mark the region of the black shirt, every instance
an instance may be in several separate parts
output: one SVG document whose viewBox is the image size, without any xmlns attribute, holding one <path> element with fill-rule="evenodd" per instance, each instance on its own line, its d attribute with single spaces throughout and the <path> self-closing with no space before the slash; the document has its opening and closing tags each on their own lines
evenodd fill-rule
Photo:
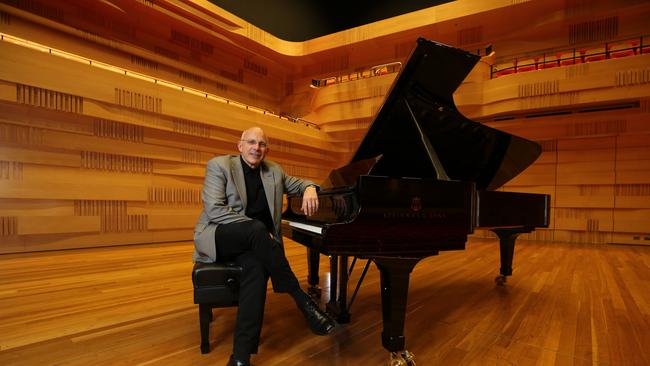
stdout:
<svg viewBox="0 0 650 366">
<path fill-rule="evenodd" d="M 274 226 L 261 178 L 260 168 L 258 167 L 254 169 L 249 166 L 240 155 L 240 158 L 243 169 L 245 180 L 247 200 L 247 207 L 245 213 L 246 216 L 250 218 L 260 220 L 266 227 L 269 232 L 274 234 Z"/>
</svg>

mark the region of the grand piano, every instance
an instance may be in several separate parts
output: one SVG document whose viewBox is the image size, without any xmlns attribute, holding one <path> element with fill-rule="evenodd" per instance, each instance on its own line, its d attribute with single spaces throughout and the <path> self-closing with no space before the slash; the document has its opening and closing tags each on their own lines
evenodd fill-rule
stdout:
<svg viewBox="0 0 650 366">
<path fill-rule="evenodd" d="M 542 152 L 539 144 L 489 127 L 467 119 L 456 108 L 452 95 L 480 58 L 463 50 L 421 38 L 401 70 L 350 163 L 331 172 L 319 191 L 320 208 L 317 214 L 307 217 L 301 212 L 301 197 L 288 197 L 288 206 L 283 215 L 292 239 L 308 247 L 309 285 L 318 286 L 318 253 L 330 256 L 330 297 L 327 307 L 340 323 L 350 322 L 347 290 L 349 273 L 348 258 L 369 259 L 361 277 L 361 281 L 370 263 L 374 262 L 380 272 L 383 322 L 382 344 L 390 353 L 389 364 L 394 365 L 415 365 L 414 355 L 405 349 L 404 324 L 410 273 L 420 260 L 443 251 L 464 249 L 468 237 L 477 227 L 494 231 L 499 239 L 501 267 L 496 282 L 502 285 L 511 274 L 515 241 L 518 235 L 549 224 L 550 199 L 549 195 L 498 191 L 497 189 L 533 163 Z"/>
</svg>

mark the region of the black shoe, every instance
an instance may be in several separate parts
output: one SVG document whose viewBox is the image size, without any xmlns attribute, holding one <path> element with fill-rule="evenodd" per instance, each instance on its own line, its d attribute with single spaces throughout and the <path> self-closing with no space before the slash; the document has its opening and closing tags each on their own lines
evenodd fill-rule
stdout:
<svg viewBox="0 0 650 366">
<path fill-rule="evenodd" d="M 226 366 L 254 366 L 248 361 L 243 361 L 235 359 L 234 359 L 232 355 L 231 355 L 229 360 Z"/>
<path fill-rule="evenodd" d="M 332 318 L 320 309 L 316 303 L 310 298 L 309 298 L 299 305 L 299 306 L 312 332 L 318 335 L 326 335 L 332 333 L 336 324 Z"/>
</svg>

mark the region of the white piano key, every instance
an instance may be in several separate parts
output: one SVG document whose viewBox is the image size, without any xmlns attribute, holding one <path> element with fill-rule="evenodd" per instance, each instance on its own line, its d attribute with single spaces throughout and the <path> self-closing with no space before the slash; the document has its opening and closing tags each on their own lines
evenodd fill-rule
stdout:
<svg viewBox="0 0 650 366">
<path fill-rule="evenodd" d="M 322 235 L 322 227 L 296 222 L 285 220 L 289 225 L 289 226 L 304 230 L 320 235 Z"/>
</svg>

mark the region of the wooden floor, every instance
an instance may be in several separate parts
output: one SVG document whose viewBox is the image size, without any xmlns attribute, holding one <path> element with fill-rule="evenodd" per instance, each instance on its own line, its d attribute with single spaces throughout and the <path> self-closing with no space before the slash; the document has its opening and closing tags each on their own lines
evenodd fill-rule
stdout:
<svg viewBox="0 0 650 366">
<path fill-rule="evenodd" d="M 498 248 L 495 242 L 473 240 L 464 251 L 443 253 L 420 262 L 412 273 L 406 327 L 407 346 L 416 356 L 419 365 L 650 365 L 650 247 L 586 245 L 522 242 L 517 245 L 514 275 L 505 287 L 496 287 L 493 282 L 498 266 Z M 224 365 L 230 353 L 235 309 L 217 309 L 211 330 L 212 352 L 203 356 L 199 350 L 198 309 L 192 302 L 191 265 L 192 243 L 184 243 L 93 249 L 0 256 L 0 365 Z M 338 328 L 332 337 L 319 337 L 311 334 L 289 296 L 269 292 L 260 353 L 252 358 L 255 365 L 382 365 L 386 358 L 380 339 L 381 326 L 378 272 L 373 265 L 352 309 L 352 323 Z M 297 275 L 305 284 L 306 262 L 303 246 L 287 241 L 287 254 Z M 322 287 L 328 289 L 327 267 L 321 269 Z"/>
</svg>

